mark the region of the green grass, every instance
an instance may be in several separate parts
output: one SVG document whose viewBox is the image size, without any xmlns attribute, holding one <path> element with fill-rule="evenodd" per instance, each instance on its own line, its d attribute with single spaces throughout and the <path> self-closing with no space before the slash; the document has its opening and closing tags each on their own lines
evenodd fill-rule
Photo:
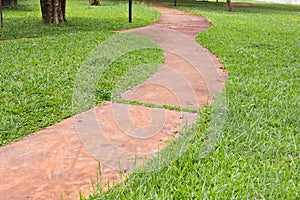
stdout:
<svg viewBox="0 0 300 200">
<path fill-rule="evenodd" d="M 142 4 L 135 3 L 133 7 L 133 23 L 128 23 L 128 6 L 126 2 L 122 1 L 103 1 L 101 6 L 91 6 L 85 1 L 81 0 L 77 1 L 73 0 L 68 1 L 66 11 L 67 22 L 59 25 L 54 25 L 46 26 L 41 23 L 41 15 L 39 1 L 33 0 L 22 0 L 16 9 L 4 9 L 3 15 L 4 21 L 4 27 L 0 31 L 0 40 L 3 40 L 17 38 L 31 38 L 56 35 L 68 33 L 76 33 L 81 31 L 85 32 L 106 31 L 120 30 L 138 27 L 146 25 L 156 20 L 159 14 L 155 10 L 147 8 Z"/>
<path fill-rule="evenodd" d="M 300 101 L 300 39 L 300 6 L 264 4 L 255 5 L 251 7 L 234 6 L 234 12 L 225 12 L 225 3 L 198 3 L 199 6 L 182 6 L 178 8 L 206 16 L 212 23 L 212 27 L 197 36 L 197 41 L 219 56 L 229 73 L 225 91 L 212 106 L 206 108 L 200 115 L 195 131 L 188 134 L 189 142 L 186 146 L 186 153 L 178 155 L 179 151 L 167 151 L 177 146 L 176 141 L 167 147 L 165 157 L 175 157 L 176 159 L 167 165 L 160 166 L 148 164 L 155 170 L 150 172 L 144 171 L 133 172 L 122 186 L 114 187 L 105 193 L 95 191 L 88 199 L 300 199 L 300 135 L 299 131 Z M 185 140 L 186 136 L 180 139 Z"/>
<path fill-rule="evenodd" d="M 156 20 L 158 16 L 157 11 L 148 8 L 142 4 L 134 4 L 133 24 L 127 23 L 127 2 L 111 2 L 103 1 L 102 6 L 90 7 L 87 1 L 67 1 L 67 23 L 56 25 L 41 25 L 41 14 L 39 8 L 39 1 L 19 1 L 17 9 L 4 9 L 4 28 L 0 30 L 0 45 L 1 49 L 0 66 L 0 146 L 16 141 L 27 135 L 57 122 L 74 114 L 72 110 L 72 96 L 75 77 L 83 62 L 87 59 L 96 55 L 91 55 L 94 49 L 104 41 L 118 34 L 114 30 L 138 27 L 148 24 Z M 113 62 L 105 71 L 104 78 L 99 78 L 96 94 L 97 103 L 110 98 L 106 95 L 109 94 L 119 78 L 130 69 L 143 64 L 162 63 L 162 50 L 157 48 L 137 50 L 123 55 Z M 145 76 L 137 80 L 136 84 L 142 81 L 155 71 L 155 68 L 145 68 Z M 104 81 L 111 78 L 109 82 Z M 120 74 L 115 74 L 116 70 Z"/>
</svg>

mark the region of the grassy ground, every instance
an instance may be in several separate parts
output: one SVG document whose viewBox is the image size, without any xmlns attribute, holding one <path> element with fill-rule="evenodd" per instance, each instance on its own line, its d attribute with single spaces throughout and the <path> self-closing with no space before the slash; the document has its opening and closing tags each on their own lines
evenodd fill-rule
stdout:
<svg viewBox="0 0 300 200">
<path fill-rule="evenodd" d="M 234 6 L 234 12 L 225 12 L 225 3 L 198 3 L 197 6 L 185 6 L 181 4 L 179 8 L 206 16 L 212 23 L 212 27 L 206 31 L 198 35 L 197 41 L 219 56 L 229 73 L 224 94 L 219 97 L 214 105 L 205 109 L 200 116 L 196 131 L 192 131 L 186 152 L 179 156 L 177 151 L 169 152 L 167 156 L 179 157 L 169 165 L 159 166 L 151 166 L 154 170 L 147 172 L 140 171 L 131 174 L 123 186 L 113 188 L 107 192 L 96 191 L 89 199 L 300 199 L 300 135 L 299 131 L 300 101 L 300 69 L 300 33 L 299 29 L 300 15 L 300 6 L 263 4 L 255 5 L 250 7 Z M 178 144 L 174 143 L 167 148 L 172 148 Z"/>
<path fill-rule="evenodd" d="M 148 8 L 141 4 L 134 4 L 133 11 L 133 23 L 128 23 L 127 8 L 127 2 L 111 2 L 103 1 L 101 6 L 95 7 L 90 7 L 87 1 L 77 1 L 71 0 L 67 2 L 67 23 L 59 25 L 41 25 L 41 15 L 38 0 L 25 0 L 19 2 L 17 9 L 4 9 L 4 28 L 0 30 L 0 45 L 1 49 L 0 66 L 0 146 L 7 144 L 20 139 L 28 134 L 39 130 L 72 115 L 72 95 L 75 76 L 84 60 L 91 57 L 91 52 L 102 42 L 117 34 L 113 30 L 125 29 L 143 26 L 156 20 L 158 16 L 157 11 Z M 101 78 L 97 88 L 97 103 L 109 98 L 108 94 L 120 77 L 131 67 L 154 62 L 162 63 L 162 50 L 153 48 L 135 51 L 122 56 L 112 63 Z M 149 69 L 146 73 L 153 73 L 153 69 Z"/>
<path fill-rule="evenodd" d="M 4 28 L 1 29 L 0 40 L 19 38 L 31 38 L 58 35 L 68 33 L 104 31 L 109 31 L 133 28 L 143 26 L 152 22 L 158 17 L 158 13 L 154 10 L 149 11 L 145 6 L 138 5 L 136 4 L 133 8 L 133 23 L 128 23 L 128 6 L 126 1 L 103 1 L 101 6 L 91 7 L 85 0 L 71 0 L 67 2 L 66 14 L 68 23 L 60 24 L 62 25 L 45 26 L 41 24 L 41 14 L 39 1 L 33 0 L 23 0 L 19 2 L 18 8 L 12 9 L 4 9 L 3 18 L 4 16 Z"/>
</svg>

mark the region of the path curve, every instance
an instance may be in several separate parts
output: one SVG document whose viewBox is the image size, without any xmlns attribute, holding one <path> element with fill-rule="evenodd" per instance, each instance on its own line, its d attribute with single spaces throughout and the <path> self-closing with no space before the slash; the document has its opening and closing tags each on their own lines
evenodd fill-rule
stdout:
<svg viewBox="0 0 300 200">
<path fill-rule="evenodd" d="M 106 102 L 101 105 L 38 132 L 32 134 L 20 141 L 0 148 L 0 200 L 29 199 L 73 199 L 77 199 L 79 190 L 86 194 L 91 193 L 91 176 L 95 181 L 98 169 L 97 153 L 93 149 L 89 150 L 84 146 L 85 142 L 97 143 L 102 138 L 97 135 L 88 135 L 88 141 L 82 141 L 82 136 L 79 132 L 89 133 L 95 130 L 90 123 L 96 118 L 98 128 L 100 127 L 109 141 L 117 141 L 122 148 L 131 148 L 127 138 L 120 135 L 122 122 L 115 122 L 117 114 L 121 116 L 125 106 L 133 122 L 139 127 L 143 127 L 148 124 L 152 124 L 148 113 L 152 113 L 155 117 L 155 112 L 164 113 L 164 123 L 159 123 L 160 131 L 154 136 L 143 142 L 145 149 L 149 151 L 158 145 L 165 146 L 165 141 L 177 134 L 184 120 L 191 125 L 195 120 L 197 114 L 180 112 L 172 110 L 154 109 L 141 106 L 125 105 L 110 102 Z M 157 104 L 165 104 L 196 108 L 200 105 L 206 105 L 210 95 L 221 91 L 226 74 L 218 69 L 209 52 L 193 41 L 196 34 L 209 27 L 209 23 L 205 18 L 174 9 L 159 7 L 160 18 L 157 23 L 149 26 L 128 31 L 132 33 L 146 35 L 160 44 L 165 51 L 165 64 L 161 69 L 143 84 L 121 95 L 125 99 L 135 100 Z M 101 162 L 101 168 L 104 179 L 117 180 L 119 176 L 119 170 L 111 167 L 106 163 Z M 179 34 L 182 39 L 176 40 Z M 112 159 L 116 155 L 112 155 L 108 159 Z M 105 143 L 101 148 L 105 150 Z M 214 75 L 209 69 L 213 69 Z M 88 119 L 92 116 L 92 120 Z M 111 161 L 116 162 L 116 159 Z"/>
</svg>

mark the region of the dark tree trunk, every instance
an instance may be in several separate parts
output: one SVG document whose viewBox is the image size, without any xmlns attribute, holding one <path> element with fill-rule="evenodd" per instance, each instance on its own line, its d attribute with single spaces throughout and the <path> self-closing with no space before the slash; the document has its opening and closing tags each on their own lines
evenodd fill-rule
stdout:
<svg viewBox="0 0 300 200">
<path fill-rule="evenodd" d="M 6 7 L 7 6 L 16 6 L 17 4 L 17 0 L 2 0 L 2 6 Z"/>
<path fill-rule="evenodd" d="M 99 5 L 99 0 L 89 0 L 91 6 L 95 6 Z"/>
<path fill-rule="evenodd" d="M 227 11 L 232 11 L 232 9 L 231 0 L 226 0 L 226 4 L 227 8 L 226 7 Z"/>
<path fill-rule="evenodd" d="M 0 25 L 1 29 L 3 26 L 3 22 L 2 9 L 2 0 L 0 0 Z"/>
<path fill-rule="evenodd" d="M 66 21 L 65 12 L 66 4 L 66 0 L 40 0 L 42 15 L 42 22 L 44 23 L 53 24 L 59 24 L 60 22 L 64 22 Z"/>
</svg>

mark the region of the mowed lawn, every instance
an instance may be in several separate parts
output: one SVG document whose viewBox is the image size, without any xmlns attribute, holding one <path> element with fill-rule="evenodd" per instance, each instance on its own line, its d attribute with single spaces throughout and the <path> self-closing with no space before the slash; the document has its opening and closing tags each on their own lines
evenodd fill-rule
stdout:
<svg viewBox="0 0 300 200">
<path fill-rule="evenodd" d="M 203 110 L 199 118 L 197 129 L 190 137 L 185 153 L 168 151 L 166 157 L 178 157 L 173 162 L 162 166 L 151 166 L 153 170 L 146 172 L 132 173 L 122 186 L 117 186 L 104 193 L 99 189 L 87 199 L 300 199 L 300 135 L 299 131 L 300 97 L 300 5 L 285 5 L 261 3 L 252 5 L 234 6 L 234 12 L 226 12 L 224 3 L 211 3 L 199 2 L 195 5 L 184 5 L 181 1 L 177 8 L 189 11 L 205 16 L 212 22 L 212 27 L 197 36 L 197 42 L 206 47 L 218 56 L 228 71 L 229 75 L 224 93 L 217 99 L 215 104 Z M 167 149 L 173 148 L 178 143 L 173 143 Z"/>
<path fill-rule="evenodd" d="M 1 51 L 0 62 L 0 146 L 16 141 L 29 134 L 60 121 L 74 114 L 72 110 L 72 95 L 75 77 L 83 62 L 92 56 L 91 52 L 102 42 L 117 34 L 112 31 L 139 27 L 154 22 L 158 17 L 158 12 L 140 3 L 133 3 L 133 23 L 128 23 L 128 3 L 118 1 L 101 1 L 101 6 L 90 7 L 88 1 L 79 1 L 71 0 L 67 2 L 67 23 L 59 25 L 41 25 L 41 14 L 38 0 L 20 0 L 17 9 L 4 8 L 4 26 L 0 31 L 0 47 Z M 98 77 L 103 84 L 98 84 L 95 104 L 110 98 L 109 94 L 121 76 L 130 68 L 144 64 L 156 62 L 161 64 L 163 57 L 162 49 L 153 48 L 134 51 L 120 57 L 105 70 L 105 75 Z"/>
</svg>

